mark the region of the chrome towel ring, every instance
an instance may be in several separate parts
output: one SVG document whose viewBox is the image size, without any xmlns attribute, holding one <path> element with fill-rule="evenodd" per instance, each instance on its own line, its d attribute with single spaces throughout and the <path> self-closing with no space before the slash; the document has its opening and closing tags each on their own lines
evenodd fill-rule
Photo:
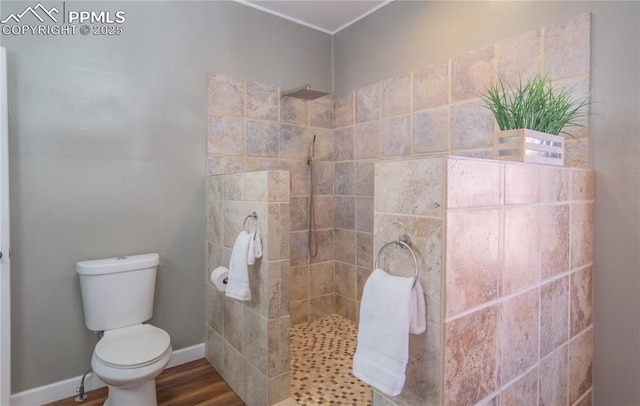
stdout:
<svg viewBox="0 0 640 406">
<path fill-rule="evenodd" d="M 251 218 L 254 220 L 255 224 L 255 232 L 253 238 L 254 240 L 255 238 L 255 233 L 257 233 L 258 225 L 258 217 L 256 212 L 255 211 L 250 214 L 246 216 L 243 222 L 243 226 L 242 229 L 245 230 L 247 221 Z"/>
<path fill-rule="evenodd" d="M 415 267 L 414 277 L 414 281 L 412 286 L 416 286 L 415 285 L 418 279 L 418 266 L 417 259 L 411 247 L 411 240 L 409 236 L 405 234 L 402 234 L 395 240 L 386 243 L 382 246 L 378 252 L 375 263 L 374 269 L 379 268 L 379 261 L 383 250 L 387 247 L 391 245 L 398 245 L 403 248 L 407 249 L 411 255 L 414 261 Z"/>
</svg>

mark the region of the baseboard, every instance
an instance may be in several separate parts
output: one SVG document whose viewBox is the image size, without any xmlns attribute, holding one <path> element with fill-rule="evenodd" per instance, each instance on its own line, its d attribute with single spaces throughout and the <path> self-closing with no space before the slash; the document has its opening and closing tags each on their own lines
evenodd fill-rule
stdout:
<svg viewBox="0 0 640 406">
<path fill-rule="evenodd" d="M 29 406 L 40 405 L 52 402 L 73 396 L 76 392 L 76 388 L 80 385 L 82 375 L 75 377 L 11 395 L 11 406 Z M 167 368 L 169 368 L 203 358 L 205 353 L 205 347 L 204 342 L 193 346 L 174 351 Z M 85 392 L 107 386 L 92 373 L 89 373 L 85 379 Z"/>
</svg>

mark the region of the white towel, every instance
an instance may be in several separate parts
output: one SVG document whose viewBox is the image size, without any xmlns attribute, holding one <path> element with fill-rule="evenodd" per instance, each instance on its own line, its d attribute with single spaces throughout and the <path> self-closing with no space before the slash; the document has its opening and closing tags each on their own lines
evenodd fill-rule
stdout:
<svg viewBox="0 0 640 406">
<path fill-rule="evenodd" d="M 426 331 L 427 326 L 426 321 L 426 307 L 423 290 L 419 279 L 412 288 L 410 296 L 410 305 L 409 310 L 410 318 L 409 331 L 411 334 L 418 335 Z"/>
<path fill-rule="evenodd" d="M 406 379 L 405 371 L 408 360 L 408 354 L 410 325 L 414 319 L 412 330 L 419 331 L 422 323 L 426 325 L 426 313 L 419 314 L 421 308 L 424 312 L 424 299 L 417 281 L 415 285 L 418 289 L 412 289 L 414 278 L 392 276 L 379 268 L 372 272 L 365 285 L 362 297 L 357 347 L 353 363 L 353 374 L 363 381 L 392 396 L 396 396 L 401 393 Z M 417 299 L 415 306 L 411 304 L 413 295 Z M 423 304 L 419 303 L 418 293 L 420 293 Z M 418 314 L 412 315 L 412 308 L 416 309 Z"/>
<path fill-rule="evenodd" d="M 242 231 L 238 236 L 235 241 L 232 251 L 229 267 L 228 281 L 225 296 L 240 300 L 251 300 L 251 294 L 249 285 L 248 266 L 248 255 L 249 245 L 252 235 Z"/>
<path fill-rule="evenodd" d="M 247 261 L 249 265 L 255 265 L 255 260 L 261 258 L 263 254 L 262 249 L 262 243 L 260 235 L 257 231 L 253 234 L 251 234 L 251 239 L 249 243 L 248 254 L 248 259 Z"/>
</svg>

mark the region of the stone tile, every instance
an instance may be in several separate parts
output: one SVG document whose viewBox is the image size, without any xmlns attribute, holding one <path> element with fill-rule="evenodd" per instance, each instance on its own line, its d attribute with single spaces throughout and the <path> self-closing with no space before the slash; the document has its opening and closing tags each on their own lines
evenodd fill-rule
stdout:
<svg viewBox="0 0 640 406">
<path fill-rule="evenodd" d="M 568 308 L 569 296 L 569 282 L 567 277 L 563 277 L 541 286 L 540 295 L 541 304 L 540 337 L 540 356 L 544 357 L 554 351 L 566 342 L 569 337 L 568 332 L 569 312 Z"/>
<path fill-rule="evenodd" d="M 221 374 L 222 374 L 224 366 L 224 350 L 225 342 L 222 336 L 215 332 L 212 328 L 205 326 L 205 357 L 214 368 Z"/>
<path fill-rule="evenodd" d="M 590 71 L 590 13 L 585 13 L 556 24 L 550 25 L 543 28 L 544 69 L 549 75 L 552 80 L 580 74 L 588 74 Z"/>
<path fill-rule="evenodd" d="M 356 312 L 357 305 L 356 301 L 337 294 L 335 297 L 336 314 L 347 319 L 356 323 L 358 318 Z"/>
<path fill-rule="evenodd" d="M 567 89 L 571 91 L 573 101 L 580 103 L 585 100 L 589 100 L 591 96 L 590 76 L 587 73 L 579 76 L 575 76 L 554 81 L 552 83 L 555 89 Z M 583 115 L 575 120 L 575 125 L 568 126 L 563 129 L 563 134 L 566 140 L 579 141 L 586 140 L 589 134 L 589 105 L 582 107 Z"/>
<path fill-rule="evenodd" d="M 570 229 L 571 235 L 570 239 L 571 243 L 571 270 L 586 265 L 592 262 L 593 248 L 593 203 L 589 203 L 581 204 L 571 204 L 571 222 Z"/>
<path fill-rule="evenodd" d="M 339 295 L 355 300 L 357 295 L 356 296 L 357 286 L 356 267 L 353 265 L 337 262 L 335 270 L 335 292 Z"/>
<path fill-rule="evenodd" d="M 335 247 L 335 260 L 351 264 L 356 264 L 356 244 L 355 240 L 356 234 L 354 230 L 334 229 Z"/>
<path fill-rule="evenodd" d="M 568 363 L 569 373 L 569 400 L 571 405 L 575 402 L 592 387 L 593 365 L 593 329 L 591 329 L 578 336 L 569 343 L 569 359 Z"/>
<path fill-rule="evenodd" d="M 225 75 L 215 74 L 208 74 L 207 108 L 208 115 L 233 116 L 244 116 L 244 80 Z"/>
<path fill-rule="evenodd" d="M 310 273 L 309 277 L 310 281 L 309 286 L 309 290 L 310 298 L 326 295 L 334 292 L 334 262 L 323 262 L 325 263 L 312 264 L 310 267 Z"/>
<path fill-rule="evenodd" d="M 442 406 L 442 375 L 443 371 L 442 362 L 443 345 L 442 340 L 442 326 L 436 324 L 428 323 L 426 332 L 422 334 L 409 336 L 409 359 L 406 370 L 406 381 L 402 393 L 395 398 L 397 404 L 406 405 Z"/>
<path fill-rule="evenodd" d="M 243 395 L 240 396 L 247 405 L 266 406 L 268 397 L 268 380 L 266 376 L 248 360 L 243 360 L 242 367 L 244 376 L 243 385 Z"/>
<path fill-rule="evenodd" d="M 571 177 L 571 200 L 594 200 L 595 194 L 595 177 L 592 171 L 581 169 L 574 169 L 570 171 Z"/>
<path fill-rule="evenodd" d="M 291 189 L 290 190 L 291 196 L 309 196 L 309 176 L 308 167 L 305 160 L 290 160 L 286 161 L 286 165 L 289 170 L 290 174 Z"/>
<path fill-rule="evenodd" d="M 541 169 L 541 184 L 540 201 L 544 203 L 560 202 L 569 200 L 571 187 L 571 171 L 565 168 L 559 168 L 545 167 Z"/>
<path fill-rule="evenodd" d="M 205 225 L 206 229 L 205 233 L 205 237 L 207 241 L 219 243 L 223 241 L 224 229 L 224 222 L 222 206 L 222 201 L 216 201 L 208 200 L 206 204 L 206 219 Z"/>
<path fill-rule="evenodd" d="M 500 382 L 508 382 L 532 367 L 538 361 L 539 313 L 539 289 L 534 289 L 503 302 L 500 307 L 501 336 L 500 341 Z"/>
<path fill-rule="evenodd" d="M 334 161 L 336 151 L 334 130 L 325 128 L 310 128 L 312 140 L 314 135 L 316 138 L 314 149 L 314 161 Z M 308 154 L 310 154 L 310 150 Z"/>
<path fill-rule="evenodd" d="M 329 94 L 314 100 L 308 100 L 309 120 L 309 125 L 313 127 L 330 128 L 331 130 L 334 126 L 333 122 L 334 120 L 334 105 L 333 96 Z"/>
<path fill-rule="evenodd" d="M 335 204 L 334 200 L 334 196 L 330 195 L 323 195 L 319 196 L 315 196 L 315 202 L 314 206 L 315 214 L 315 223 L 317 229 L 321 229 L 334 228 L 334 208 Z"/>
<path fill-rule="evenodd" d="M 224 318 L 224 336 L 225 340 L 235 347 L 236 351 L 243 352 L 242 343 L 244 321 L 243 306 L 240 301 L 233 299 L 225 299 Z M 225 353 L 228 352 L 225 348 Z"/>
<path fill-rule="evenodd" d="M 488 47 L 477 49 L 451 59 L 451 101 L 452 103 L 478 97 L 477 95 L 483 93 L 485 90 L 495 78 L 495 49 L 493 45 Z"/>
<path fill-rule="evenodd" d="M 576 406 L 591 406 L 592 404 L 592 391 L 589 391 L 581 400 L 574 405 Z"/>
<path fill-rule="evenodd" d="M 309 125 L 309 117 L 307 101 L 290 97 L 280 98 L 280 121 L 287 123 L 296 124 L 301 126 L 305 126 Z"/>
<path fill-rule="evenodd" d="M 334 254 L 335 250 L 333 229 L 327 230 L 316 230 L 315 236 L 317 243 L 317 250 L 316 255 L 310 258 L 312 263 L 316 263 L 328 261 L 332 261 L 335 259 Z"/>
<path fill-rule="evenodd" d="M 304 265 L 308 263 L 309 248 L 308 247 L 308 233 L 305 231 L 301 232 L 294 232 L 290 233 L 290 256 L 291 266 L 297 266 Z"/>
<path fill-rule="evenodd" d="M 545 358 L 540 361 L 539 374 L 540 379 L 539 386 L 540 390 L 539 395 L 539 405 L 544 406 L 556 406 L 567 405 L 568 388 L 567 375 L 568 369 L 567 346 L 563 346 L 558 349 Z"/>
<path fill-rule="evenodd" d="M 334 293 L 310 299 L 310 321 L 317 320 L 335 313 L 335 306 Z"/>
<path fill-rule="evenodd" d="M 592 267 L 586 267 L 571 274 L 571 337 L 574 337 L 592 324 L 593 283 L 592 278 Z"/>
<path fill-rule="evenodd" d="M 290 315 L 291 325 L 295 326 L 300 324 L 309 322 L 309 300 L 302 300 L 304 301 L 290 302 Z"/>
<path fill-rule="evenodd" d="M 228 157 L 217 155 L 208 155 L 207 160 L 207 175 L 218 175 L 225 174 L 236 173 L 244 171 L 244 159 L 240 157 Z"/>
<path fill-rule="evenodd" d="M 334 151 L 333 156 L 336 161 L 354 160 L 354 125 L 349 127 L 334 130 Z"/>
<path fill-rule="evenodd" d="M 421 153 L 449 151 L 450 107 L 447 105 L 413 113 L 413 131 L 412 140 L 414 153 Z"/>
<path fill-rule="evenodd" d="M 244 306 L 242 340 L 242 353 L 247 360 L 263 374 L 266 376 L 268 373 L 268 325 L 267 320 Z"/>
<path fill-rule="evenodd" d="M 500 166 L 497 162 L 481 161 L 477 160 L 449 158 L 447 161 L 447 208 L 466 208 L 498 205 L 500 202 Z"/>
<path fill-rule="evenodd" d="M 395 117 L 389 118 L 381 120 L 381 138 L 380 143 L 382 156 L 388 156 L 411 155 L 411 116 L 409 115 Z"/>
<path fill-rule="evenodd" d="M 445 61 L 432 64 L 422 69 L 413 72 L 413 109 L 414 111 L 432 108 L 442 106 L 449 104 L 449 65 L 448 61 Z"/>
<path fill-rule="evenodd" d="M 504 213 L 504 266 L 501 281 L 501 294 L 506 295 L 528 286 L 536 284 L 540 281 L 541 257 L 540 226 L 540 207 L 518 207 L 516 208 L 505 208 Z"/>
<path fill-rule="evenodd" d="M 562 205 L 546 206 L 541 207 L 542 212 L 540 242 L 541 240 L 541 272 L 542 280 L 544 280 L 558 274 L 569 270 L 569 252 L 570 230 L 569 224 L 570 220 L 570 206 L 566 204 Z"/>
<path fill-rule="evenodd" d="M 289 372 L 290 368 L 290 347 L 289 332 L 290 320 L 287 316 L 276 319 L 268 320 L 268 377 L 274 377 Z M 269 389 L 272 389 L 271 384 Z M 286 392 L 288 397 L 288 390 Z"/>
<path fill-rule="evenodd" d="M 272 170 L 278 170 L 283 169 L 283 163 L 280 159 L 274 158 L 261 158 L 247 157 L 244 161 L 244 171 L 249 171 Z"/>
<path fill-rule="evenodd" d="M 361 300 L 364 287 L 364 286 L 372 271 L 368 269 L 359 267 L 357 269 L 357 300 Z"/>
<path fill-rule="evenodd" d="M 309 225 L 308 209 L 309 205 L 309 197 L 290 197 L 290 209 L 291 213 L 290 220 L 290 227 L 291 231 L 300 231 L 307 230 Z"/>
<path fill-rule="evenodd" d="M 335 227 L 338 228 L 351 230 L 355 230 L 355 198 L 348 196 L 336 196 L 334 202 L 335 200 L 334 215 L 334 219 Z"/>
<path fill-rule="evenodd" d="M 535 368 L 513 383 L 504 389 L 502 390 L 500 398 L 502 406 L 511 406 L 534 405 L 538 404 L 538 369 Z"/>
<path fill-rule="evenodd" d="M 313 177 L 314 175 L 313 181 L 314 193 L 317 195 L 330 195 L 334 194 L 334 170 L 335 164 L 331 162 L 315 162 L 314 165 Z M 307 193 L 308 195 L 308 188 Z"/>
<path fill-rule="evenodd" d="M 450 111 L 450 120 L 451 124 L 450 135 L 451 139 L 450 144 L 452 151 L 470 149 L 487 148 L 491 148 L 495 120 L 491 112 L 480 104 L 477 100 L 466 103 L 452 105 Z"/>
<path fill-rule="evenodd" d="M 253 202 L 268 202 L 268 171 L 256 171 L 254 172 L 246 172 L 241 174 L 240 179 L 240 200 L 244 202 L 248 201 Z M 251 225 L 248 220 L 246 229 L 253 226 L 255 222 L 251 219 Z M 251 229 L 246 231 L 252 231 Z"/>
<path fill-rule="evenodd" d="M 458 319 L 445 323 L 444 368 L 444 406 L 465 405 L 474 405 L 497 389 L 498 363 L 496 351 L 498 342 L 498 312 L 496 307 L 492 306 L 477 311 Z"/>
<path fill-rule="evenodd" d="M 334 193 L 337 195 L 355 195 L 355 166 L 354 162 L 340 162 L 335 164 L 334 171 Z"/>
<path fill-rule="evenodd" d="M 216 116 L 209 116 L 207 127 L 207 152 L 209 156 L 220 155 L 244 155 L 244 119 L 240 118 Z"/>
<path fill-rule="evenodd" d="M 373 232 L 373 210 L 374 202 L 373 198 L 365 197 L 355 197 L 355 229 L 358 231 L 369 232 Z"/>
<path fill-rule="evenodd" d="M 438 216 L 442 215 L 444 163 L 442 159 L 436 158 L 432 159 L 418 159 L 378 163 L 375 168 L 375 190 L 382 190 L 386 193 L 378 193 L 375 197 L 375 211 L 401 213 L 431 216 Z"/>
<path fill-rule="evenodd" d="M 309 298 L 309 268 L 306 264 L 302 266 L 292 267 L 290 269 L 290 299 L 292 302 L 297 301 L 304 300 Z"/>
<path fill-rule="evenodd" d="M 245 379 L 245 372 L 243 367 L 244 359 L 242 356 L 228 341 L 224 341 L 224 353 L 223 366 L 221 370 L 219 370 L 225 382 L 227 382 L 232 389 L 242 398 L 244 397 L 245 389 L 243 383 Z"/>
<path fill-rule="evenodd" d="M 284 373 L 284 374 L 271 378 L 268 381 L 269 405 L 284 406 L 297 406 L 297 403 L 290 398 L 290 373 Z"/>
<path fill-rule="evenodd" d="M 380 135 L 381 131 L 380 124 L 380 120 L 374 121 L 356 125 L 355 130 L 355 159 L 360 160 L 358 159 L 376 158 L 380 157 Z"/>
<path fill-rule="evenodd" d="M 360 123 L 380 119 L 380 83 L 376 83 L 357 90 L 355 96 L 355 103 L 356 123 Z"/>
<path fill-rule="evenodd" d="M 539 30 L 535 30 L 501 41 L 496 44 L 496 61 L 498 76 L 504 84 L 517 85 L 520 83 L 526 83 L 528 80 L 541 72 L 541 57 L 542 53 L 540 36 L 541 34 Z"/>
<path fill-rule="evenodd" d="M 381 117 L 387 117 L 410 113 L 411 112 L 412 94 L 412 84 L 411 73 L 407 73 L 400 76 L 388 79 L 381 82 Z"/>
<path fill-rule="evenodd" d="M 540 201 L 541 177 L 540 175 L 541 165 L 517 164 L 505 164 L 505 184 L 504 188 L 505 204 L 536 203 Z"/>
<path fill-rule="evenodd" d="M 205 283 L 206 288 L 206 299 L 205 316 L 206 324 L 218 334 L 224 334 L 224 319 L 225 297 L 224 292 L 220 291 L 210 283 Z"/>
<path fill-rule="evenodd" d="M 281 124 L 280 127 L 279 141 L 280 155 L 281 158 L 287 158 L 304 159 L 305 163 L 309 152 L 310 142 L 311 140 L 308 132 L 306 128 L 297 125 L 285 124 Z"/>
<path fill-rule="evenodd" d="M 356 164 L 356 195 L 360 196 L 364 196 L 373 197 L 374 193 L 374 163 L 370 161 L 357 161 Z"/>
<path fill-rule="evenodd" d="M 456 211 L 449 211 L 447 216 L 446 249 L 446 317 L 452 316 L 460 312 L 485 303 L 498 297 L 499 257 L 499 209 L 492 210 Z"/>
<path fill-rule="evenodd" d="M 373 233 L 356 232 L 356 265 L 367 268 L 372 270 L 373 264 Z"/>
<path fill-rule="evenodd" d="M 273 85 L 250 81 L 246 81 L 246 116 L 249 117 L 264 120 L 278 121 L 280 95 L 280 91 L 278 87 Z"/>
<path fill-rule="evenodd" d="M 581 138 L 579 139 L 566 139 L 565 146 L 565 161 L 564 163 L 565 167 L 570 167 L 589 168 L 589 140 L 585 138 Z"/>
<path fill-rule="evenodd" d="M 335 128 L 339 128 L 349 126 L 353 126 L 355 123 L 355 92 L 349 92 L 347 95 L 336 97 L 334 103 L 334 124 Z"/>
</svg>

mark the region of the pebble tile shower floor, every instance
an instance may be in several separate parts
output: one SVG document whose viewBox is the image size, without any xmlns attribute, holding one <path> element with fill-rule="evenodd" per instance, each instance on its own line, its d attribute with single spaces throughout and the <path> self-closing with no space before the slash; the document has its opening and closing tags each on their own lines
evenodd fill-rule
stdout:
<svg viewBox="0 0 640 406">
<path fill-rule="evenodd" d="M 328 405 L 348 405 L 359 406 L 372 405 L 372 388 L 352 375 L 352 364 L 357 342 L 357 326 L 354 322 L 336 315 L 331 315 L 324 318 L 295 326 L 290 330 L 291 346 L 291 397 L 301 406 Z"/>
</svg>

